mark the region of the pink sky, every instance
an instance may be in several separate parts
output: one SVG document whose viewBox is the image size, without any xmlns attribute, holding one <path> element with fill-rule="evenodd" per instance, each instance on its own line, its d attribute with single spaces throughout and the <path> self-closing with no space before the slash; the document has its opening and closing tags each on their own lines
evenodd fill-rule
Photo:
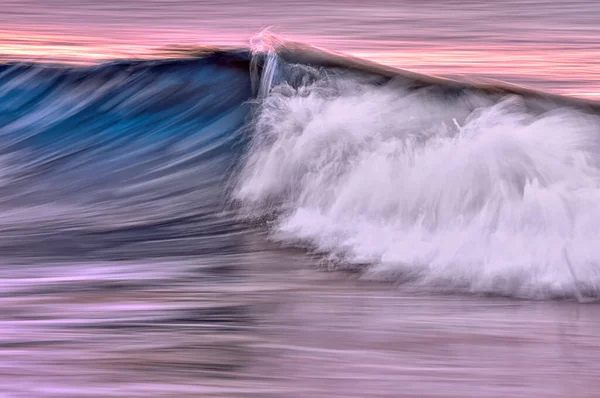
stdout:
<svg viewBox="0 0 600 398">
<path fill-rule="evenodd" d="M 5 0 L 0 18 L 0 58 L 4 60 L 58 60 L 62 62 L 90 63 L 107 59 L 151 56 L 154 49 L 174 44 L 187 45 L 247 45 L 250 37 L 269 25 L 274 25 L 273 31 L 285 37 L 394 66 L 424 73 L 440 75 L 466 75 L 500 79 L 512 83 L 562 94 L 600 99 L 600 32 L 598 28 L 600 4 L 593 1 L 575 0 L 565 3 L 550 3 L 540 0 L 508 0 L 495 4 L 477 1 L 422 2 L 377 0 L 370 2 L 347 0 L 334 3 L 286 0 L 266 0 L 252 3 L 242 0 L 230 0 L 222 6 L 213 2 L 196 1 L 76 0 L 48 0 L 42 4 L 39 0 Z"/>
</svg>

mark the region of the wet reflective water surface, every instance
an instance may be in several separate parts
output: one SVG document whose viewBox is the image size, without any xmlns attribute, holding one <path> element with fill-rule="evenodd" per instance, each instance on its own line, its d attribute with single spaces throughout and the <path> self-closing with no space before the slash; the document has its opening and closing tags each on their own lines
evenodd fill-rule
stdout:
<svg viewBox="0 0 600 398">
<path fill-rule="evenodd" d="M 249 240 L 240 239 L 241 246 L 248 248 L 246 253 L 163 261 L 22 265 L 3 268 L 0 273 L 3 288 L 0 351 L 0 390 L 8 397 L 324 397 L 595 397 L 599 387 L 598 342 L 600 306 L 566 301 L 527 301 L 487 297 L 449 296 L 411 292 L 391 284 L 359 280 L 356 273 L 328 272 L 314 259 L 294 250 L 276 249 L 255 235 Z"/>
</svg>

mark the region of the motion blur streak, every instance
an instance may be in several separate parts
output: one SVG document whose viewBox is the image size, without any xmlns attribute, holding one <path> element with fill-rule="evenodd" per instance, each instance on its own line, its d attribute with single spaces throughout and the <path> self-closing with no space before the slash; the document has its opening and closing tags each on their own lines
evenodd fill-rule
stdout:
<svg viewBox="0 0 600 398">
<path fill-rule="evenodd" d="M 253 41 L 253 49 L 184 52 L 185 57 L 67 67 L 40 63 L 6 63 L 0 67 L 0 279 L 1 285 L 0 390 L 8 397 L 91 397 L 304 396 L 308 397 L 423 396 L 563 396 L 566 391 L 588 397 L 598 389 L 595 337 L 599 320 L 597 307 L 577 303 L 598 298 L 600 254 L 593 242 L 598 233 L 600 164 L 598 104 L 502 85 L 476 85 L 418 75 L 331 54 L 264 34 Z M 472 293 L 535 299 L 568 299 L 533 303 L 467 295 Z M 320 273 L 310 269 L 318 265 L 351 272 Z M 379 279 L 397 281 L 397 289 Z"/>
</svg>

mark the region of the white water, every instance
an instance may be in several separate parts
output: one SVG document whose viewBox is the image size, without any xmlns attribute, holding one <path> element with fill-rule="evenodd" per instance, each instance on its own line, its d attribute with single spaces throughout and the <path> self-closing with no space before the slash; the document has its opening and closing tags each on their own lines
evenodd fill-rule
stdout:
<svg viewBox="0 0 600 398">
<path fill-rule="evenodd" d="M 282 42 L 278 37 L 272 34 L 268 27 L 250 39 L 250 48 L 253 55 L 250 68 L 253 90 L 256 94 L 258 98 L 263 98 L 267 96 L 274 82 L 278 63 L 277 58 L 276 49 Z M 261 58 L 261 54 L 264 58 L 264 66 L 261 74 L 258 73 L 259 68 L 257 62 Z"/>
<path fill-rule="evenodd" d="M 341 78 L 294 90 L 286 85 L 274 88 L 266 99 L 256 125 L 255 137 L 235 194 L 251 214 L 278 213 L 275 236 L 292 243 L 307 242 L 343 262 L 372 264 L 367 275 L 395 279 L 431 288 L 511 295 L 530 298 L 599 296 L 600 285 L 600 119 L 571 109 L 557 109 L 537 117 L 526 113 L 522 98 L 511 96 L 493 104 L 490 99 L 472 97 L 450 102 L 433 97 L 425 91 L 411 93 L 398 87 L 375 87 Z"/>
</svg>

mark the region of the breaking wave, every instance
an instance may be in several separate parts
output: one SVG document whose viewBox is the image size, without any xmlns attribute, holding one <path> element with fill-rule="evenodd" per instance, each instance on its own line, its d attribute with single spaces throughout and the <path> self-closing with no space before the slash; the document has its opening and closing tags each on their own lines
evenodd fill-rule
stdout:
<svg viewBox="0 0 600 398">
<path fill-rule="evenodd" d="M 170 256 L 236 246 L 235 232 L 258 222 L 270 230 L 274 239 L 319 250 L 333 263 L 354 264 L 368 277 L 392 279 L 417 288 L 541 298 L 557 297 L 594 298 L 600 294 L 600 247 L 594 243 L 600 231 L 600 123 L 597 104 L 509 86 L 460 82 L 413 74 L 291 43 L 274 41 L 246 50 L 218 50 L 194 57 L 148 61 L 124 61 L 89 67 L 65 67 L 37 64 L 7 64 L 0 67 L 0 246 L 5 256 L 108 257 Z"/>
</svg>

